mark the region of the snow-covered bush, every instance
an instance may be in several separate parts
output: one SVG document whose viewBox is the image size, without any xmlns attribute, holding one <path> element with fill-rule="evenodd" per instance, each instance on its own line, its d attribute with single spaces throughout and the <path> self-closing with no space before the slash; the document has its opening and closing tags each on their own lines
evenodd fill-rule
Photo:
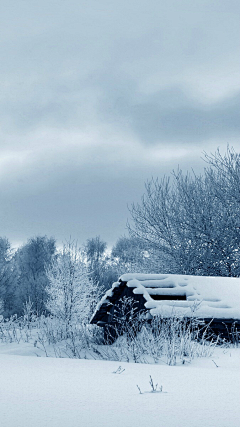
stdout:
<svg viewBox="0 0 240 427">
<path fill-rule="evenodd" d="M 16 314 L 8 318 L 3 318 L 3 316 L 0 316 L 0 342 L 5 344 L 14 342 L 19 344 L 19 343 L 23 342 L 27 343 L 32 341 L 33 335 L 33 329 L 37 327 L 36 319 L 31 324 L 24 316 L 18 318 Z"/>
</svg>

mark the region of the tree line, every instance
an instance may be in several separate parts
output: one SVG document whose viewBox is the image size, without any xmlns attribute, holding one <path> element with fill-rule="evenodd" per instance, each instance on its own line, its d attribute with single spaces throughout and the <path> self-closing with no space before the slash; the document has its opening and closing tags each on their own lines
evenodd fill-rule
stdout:
<svg viewBox="0 0 240 427">
<path fill-rule="evenodd" d="M 7 237 L 0 237 L 0 312 L 5 318 L 15 314 L 22 316 L 27 303 L 36 314 L 53 314 L 62 317 L 72 319 L 81 313 L 89 311 L 85 318 L 89 316 L 97 300 L 124 272 L 167 273 L 238 277 L 240 274 L 240 154 L 228 147 L 226 154 L 222 155 L 219 150 L 214 154 L 203 156 L 206 164 L 203 174 L 185 173 L 179 169 L 163 179 L 153 179 L 145 184 L 145 192 L 140 203 L 131 205 L 128 226 L 129 235 L 119 238 L 111 250 L 107 250 L 107 243 L 98 236 L 89 239 L 80 247 L 72 241 L 66 242 L 61 249 L 57 250 L 55 238 L 44 236 L 33 237 L 14 252 Z"/>
<path fill-rule="evenodd" d="M 107 251 L 107 243 L 98 236 L 88 239 L 82 246 L 78 246 L 76 242 L 70 240 L 62 245 L 62 249 L 57 249 L 56 241 L 53 237 L 41 236 L 31 237 L 24 245 L 14 251 L 7 237 L 0 237 L 0 314 L 7 318 L 15 313 L 18 317 L 23 315 L 25 307 L 30 304 L 33 312 L 39 315 L 53 313 L 59 308 L 59 316 L 68 316 L 67 312 L 80 303 L 80 296 L 79 289 L 87 305 L 88 298 L 86 290 L 88 288 L 92 295 L 91 304 L 95 304 L 97 300 L 123 272 L 135 269 L 134 265 L 137 258 L 137 252 L 142 253 L 133 238 L 121 237 L 111 251 Z M 65 308 L 65 314 L 61 314 L 60 307 Z"/>
</svg>

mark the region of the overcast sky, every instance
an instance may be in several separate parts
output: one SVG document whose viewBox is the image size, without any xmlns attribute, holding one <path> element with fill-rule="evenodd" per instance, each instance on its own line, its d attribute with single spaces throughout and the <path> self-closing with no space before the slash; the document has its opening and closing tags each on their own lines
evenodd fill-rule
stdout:
<svg viewBox="0 0 240 427">
<path fill-rule="evenodd" d="M 201 170 L 204 165 L 201 159 L 203 151 L 215 152 L 218 146 L 224 154 L 228 143 L 238 151 L 240 146 L 240 0 L 120 0 L 1 0 L 0 21 L 0 94 L 0 236 L 6 236 L 14 245 L 23 243 L 30 237 L 38 235 L 54 236 L 59 243 L 71 236 L 80 243 L 98 235 L 112 246 L 119 236 L 126 234 L 126 221 L 129 216 L 127 205 L 139 200 L 144 191 L 144 182 L 152 177 L 168 174 L 179 165 L 185 169 Z"/>
</svg>

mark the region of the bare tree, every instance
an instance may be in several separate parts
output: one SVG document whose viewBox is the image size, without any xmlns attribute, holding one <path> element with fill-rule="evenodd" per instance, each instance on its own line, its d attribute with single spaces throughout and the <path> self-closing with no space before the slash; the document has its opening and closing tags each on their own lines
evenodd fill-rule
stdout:
<svg viewBox="0 0 240 427">
<path fill-rule="evenodd" d="M 211 179 L 213 183 L 215 192 L 218 198 L 223 199 L 223 192 L 225 195 L 225 200 L 234 201 L 238 204 L 240 204 L 240 154 L 236 153 L 234 149 L 228 146 L 225 156 L 221 154 L 219 148 L 215 154 L 210 154 L 204 153 L 204 158 L 206 162 L 211 167 L 206 169 L 206 173 Z"/>
<path fill-rule="evenodd" d="M 239 245 L 240 241 L 239 224 L 240 213 L 239 194 L 239 155 L 228 149 L 227 156 L 221 156 L 219 152 L 214 156 L 206 157 L 209 165 L 201 176 L 185 174 L 180 170 L 173 173 L 171 178 L 167 178 L 152 180 L 146 184 L 146 192 L 142 199 L 141 204 L 133 205 L 130 210 L 133 222 L 129 227 L 131 235 L 140 239 L 159 252 L 159 258 L 164 254 L 172 263 L 173 272 L 189 274 L 232 276 L 239 276 Z"/>
</svg>

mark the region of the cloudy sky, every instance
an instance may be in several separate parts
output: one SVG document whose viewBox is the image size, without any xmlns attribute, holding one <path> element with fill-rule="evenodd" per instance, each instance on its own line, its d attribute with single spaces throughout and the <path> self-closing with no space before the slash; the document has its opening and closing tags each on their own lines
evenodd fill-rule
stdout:
<svg viewBox="0 0 240 427">
<path fill-rule="evenodd" d="M 15 245 L 25 242 L 30 237 L 38 235 L 54 236 L 59 243 L 70 236 L 80 243 L 99 234 L 110 245 L 126 232 L 126 221 L 129 216 L 127 205 L 139 200 L 144 191 L 144 182 L 152 177 L 167 175 L 179 166 L 200 171 L 203 166 L 202 151 L 215 152 L 218 146 L 224 154 L 228 143 L 239 151 L 240 117 L 240 0 L 120 0 L 1 0 L 0 12 L 0 94 L 0 236 L 6 236 Z"/>
</svg>

